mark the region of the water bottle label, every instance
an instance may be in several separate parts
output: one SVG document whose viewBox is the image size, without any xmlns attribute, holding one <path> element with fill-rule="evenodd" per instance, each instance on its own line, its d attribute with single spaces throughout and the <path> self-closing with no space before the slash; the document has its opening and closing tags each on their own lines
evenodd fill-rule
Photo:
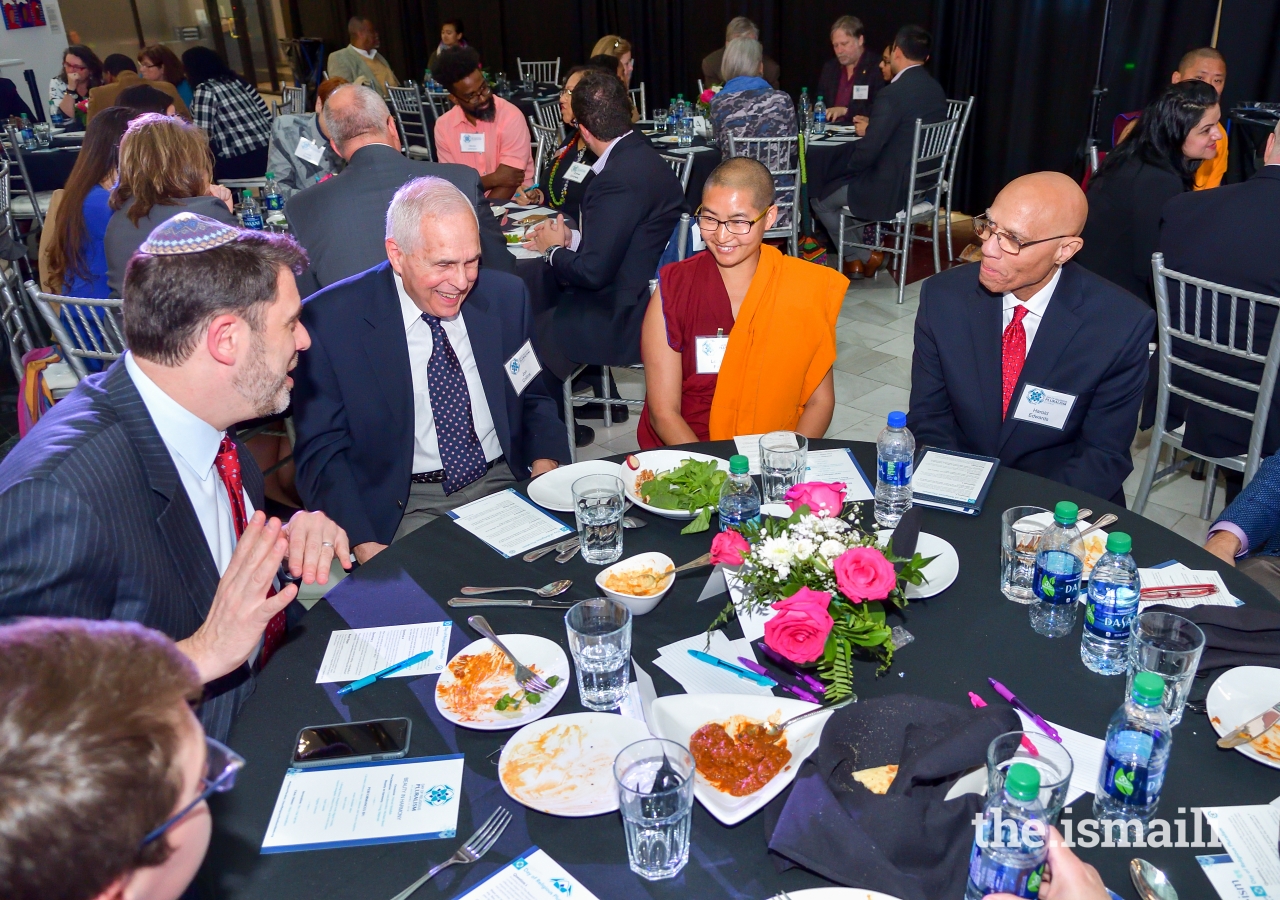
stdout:
<svg viewBox="0 0 1280 900">
<path fill-rule="evenodd" d="M 1038 899 L 1044 867 L 1043 863 L 1031 868 L 1002 864 L 988 857 L 984 857 L 979 847 L 975 846 L 970 864 L 969 883 L 983 894 L 1006 893 L 1030 900 Z"/>
<path fill-rule="evenodd" d="M 1036 596 L 1040 601 L 1054 605 L 1067 605 L 1077 602 L 1081 577 L 1080 573 L 1066 574 L 1054 573 L 1047 570 L 1037 561 L 1033 578 L 1033 589 Z"/>
<path fill-rule="evenodd" d="M 243 217 L 243 225 L 246 229 L 255 230 L 261 230 L 263 227 L 263 221 L 261 216 L 256 214 L 245 214 Z"/>
<path fill-rule="evenodd" d="M 266 197 L 266 205 L 268 209 L 273 211 L 282 210 L 284 205 L 284 200 L 281 194 L 268 194 Z"/>
<path fill-rule="evenodd" d="M 1138 593 L 1127 587 L 1118 588 L 1113 585 L 1101 585 L 1091 581 L 1085 615 L 1085 629 L 1096 636 L 1108 640 L 1127 639 L 1131 629 L 1131 624 L 1137 613 L 1138 605 Z"/>
<path fill-rule="evenodd" d="M 1149 803 L 1148 792 L 1149 773 L 1147 767 L 1134 764 L 1127 764 L 1116 759 L 1108 753 L 1104 761 L 1103 789 L 1107 795 L 1123 805 L 1145 806 Z"/>
<path fill-rule="evenodd" d="M 883 484 L 902 487 L 909 485 L 913 474 L 913 461 L 890 461 L 883 459 L 878 459 L 877 468 L 879 481 Z"/>
</svg>

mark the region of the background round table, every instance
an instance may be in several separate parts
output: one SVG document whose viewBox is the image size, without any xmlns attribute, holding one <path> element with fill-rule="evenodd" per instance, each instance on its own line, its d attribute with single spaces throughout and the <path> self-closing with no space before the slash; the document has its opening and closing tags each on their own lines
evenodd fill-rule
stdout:
<svg viewBox="0 0 1280 900">
<path fill-rule="evenodd" d="M 415 900 L 457 896 L 536 843 L 603 900 L 654 898 L 767 898 L 828 882 L 799 868 L 778 873 L 767 852 L 761 813 L 727 829 L 695 802 L 690 863 L 674 880 L 648 884 L 629 871 L 620 816 L 564 819 L 528 810 L 506 796 L 497 780 L 497 754 L 512 732 L 478 732 L 454 727 L 441 717 L 432 701 L 436 678 L 390 679 L 338 700 L 334 686 L 313 683 L 332 630 L 454 618 L 452 655 L 474 638 L 462 611 L 444 605 L 464 584 L 543 584 L 565 576 L 575 581 L 570 598 L 594 597 L 597 569 L 578 558 L 559 566 L 550 555 L 532 564 L 504 559 L 445 517 L 408 536 L 338 586 L 308 614 L 264 670 L 231 733 L 228 744 L 249 760 L 233 791 L 212 797 L 214 838 L 199 880 L 206 896 L 224 898 L 375 900 L 391 897 L 449 854 L 499 804 L 513 811 L 513 823 L 481 863 L 449 869 L 415 893 Z M 1006 507 L 1029 504 L 1050 508 L 1064 498 L 1121 516 L 1114 528 L 1131 534 L 1140 567 L 1175 558 L 1195 569 L 1218 568 L 1232 592 L 1251 605 L 1275 603 L 1260 587 L 1174 532 L 1104 501 L 1036 476 L 1001 468 L 978 518 L 926 509 L 922 529 L 951 541 L 962 561 L 957 581 L 939 596 L 914 603 L 889 619 L 908 628 L 917 640 L 897 652 L 890 673 L 878 678 L 870 661 L 856 663 L 855 690 L 862 699 L 906 692 L 966 707 L 971 689 L 995 701 L 985 678 L 996 677 L 1048 720 L 1100 738 L 1122 697 L 1125 679 L 1091 674 L 1079 660 L 1080 626 L 1069 638 L 1049 640 L 1030 631 L 1027 608 L 1007 601 L 998 590 L 1000 515 Z M 262 856 L 259 851 L 299 728 L 308 725 L 406 715 L 413 720 L 411 757 L 463 752 L 466 758 L 458 838 Z M 1280 793 L 1280 772 L 1215 746 L 1216 735 L 1204 716 L 1190 714 L 1177 729 L 1158 815 L 1173 821 L 1181 808 L 1267 803 Z M 710 569 L 683 575 L 654 611 L 634 620 L 632 657 L 653 676 L 659 696 L 682 691 L 653 661 L 659 647 L 705 630 L 727 597 L 695 603 Z M 1213 893 L 1194 857 L 1203 849 L 1079 849 L 1121 897 L 1137 898 L 1126 871 L 1130 858 L 1139 854 L 1167 871 L 1182 897 L 1209 897 Z M 682 564 L 705 552 L 715 531 L 682 537 L 681 524 L 633 509 L 650 524 L 625 533 L 625 555 L 658 549 Z M 481 609 L 498 633 L 532 632 L 567 646 L 562 613 L 545 609 Z M 813 441 L 813 449 L 850 445 L 864 471 L 874 472 L 874 444 Z M 575 680 L 551 715 L 581 712 Z M 735 450 L 729 441 L 695 446 L 726 459 Z M 1077 802 L 1073 819 L 1091 818 L 1091 794 Z M 742 635 L 735 621 L 727 631 L 732 639 Z M 1192 695 L 1201 697 L 1207 685 L 1201 680 Z M 783 804 L 790 789 L 772 802 Z"/>
<path fill-rule="evenodd" d="M 63 188 L 78 158 L 81 147 L 81 141 L 54 136 L 51 148 L 23 151 L 23 159 L 33 189 L 37 191 L 50 191 Z"/>
<path fill-rule="evenodd" d="M 673 155 L 691 154 L 694 160 L 686 195 L 691 210 L 696 208 L 701 202 L 703 187 L 710 174 L 723 159 L 719 149 L 702 137 L 693 137 L 693 149 L 679 147 L 673 142 L 665 142 L 658 139 L 667 135 L 649 135 L 649 140 L 652 146 L 661 153 Z"/>
</svg>

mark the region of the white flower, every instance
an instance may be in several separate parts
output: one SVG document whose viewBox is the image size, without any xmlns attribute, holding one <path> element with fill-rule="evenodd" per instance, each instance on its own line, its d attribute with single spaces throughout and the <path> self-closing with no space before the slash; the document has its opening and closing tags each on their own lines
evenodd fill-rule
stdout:
<svg viewBox="0 0 1280 900">
<path fill-rule="evenodd" d="M 804 561 L 809 559 L 813 554 L 816 548 L 814 542 L 806 537 L 793 541 L 792 548 L 794 557 L 799 561 Z"/>
<path fill-rule="evenodd" d="M 822 542 L 818 549 L 821 556 L 829 560 L 836 558 L 845 552 L 845 546 L 839 541 L 831 539 L 827 539 Z"/>
<path fill-rule="evenodd" d="M 780 571 L 784 566 L 788 566 L 792 560 L 793 554 L 790 541 L 784 537 L 769 537 L 763 541 L 757 552 L 762 563 Z"/>
<path fill-rule="evenodd" d="M 829 517 L 817 521 L 817 526 L 815 530 L 818 534 L 833 535 L 843 534 L 849 530 L 848 524 L 842 520 L 836 517 Z"/>
</svg>

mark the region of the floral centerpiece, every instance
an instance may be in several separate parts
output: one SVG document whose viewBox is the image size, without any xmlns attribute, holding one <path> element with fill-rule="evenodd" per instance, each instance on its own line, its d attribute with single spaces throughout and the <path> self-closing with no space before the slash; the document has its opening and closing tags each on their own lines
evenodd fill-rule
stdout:
<svg viewBox="0 0 1280 900">
<path fill-rule="evenodd" d="M 712 542 L 711 562 L 735 568 L 743 590 L 742 604 L 746 611 L 775 613 L 765 624 L 765 645 L 802 669 L 812 667 L 826 687 L 825 700 L 840 700 L 852 694 L 854 648 L 861 648 L 879 660 L 881 673 L 891 665 L 893 652 L 891 629 L 886 623 L 886 606 L 906 607 L 905 586 L 924 582 L 923 568 L 931 561 L 916 553 L 909 559 L 893 556 L 891 540 L 881 545 L 876 534 L 861 531 L 843 518 L 845 484 L 810 482 L 793 486 L 784 497 L 793 514 L 788 518 L 763 516 L 759 523 L 720 533 Z M 732 600 L 710 627 L 721 625 L 737 612 Z"/>
<path fill-rule="evenodd" d="M 712 100 L 717 93 L 722 89 L 723 85 L 716 84 L 706 88 L 699 96 L 696 105 L 698 114 L 710 120 L 710 108 Z"/>
</svg>

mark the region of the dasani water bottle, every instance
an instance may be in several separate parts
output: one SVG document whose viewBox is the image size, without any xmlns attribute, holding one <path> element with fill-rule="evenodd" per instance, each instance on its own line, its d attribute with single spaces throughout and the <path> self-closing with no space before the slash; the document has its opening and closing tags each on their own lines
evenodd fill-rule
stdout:
<svg viewBox="0 0 1280 900">
<path fill-rule="evenodd" d="M 735 455 L 730 458 L 730 475 L 721 487 L 718 510 L 721 531 L 729 529 L 741 530 L 741 526 L 749 522 L 759 522 L 761 501 L 759 492 L 754 481 L 749 473 L 749 459 L 744 455 Z"/>
<path fill-rule="evenodd" d="M 1131 555 L 1132 541 L 1128 533 L 1114 532 L 1108 536 L 1105 553 L 1093 567 L 1087 591 L 1088 597 L 1080 652 L 1083 663 L 1092 671 L 1106 675 L 1124 674 L 1128 668 L 1128 645 L 1132 621 L 1139 610 L 1140 582 L 1136 564 Z"/>
<path fill-rule="evenodd" d="M 878 524 L 885 528 L 894 528 L 901 517 L 911 505 L 912 497 L 911 482 L 915 449 L 915 439 L 906 426 L 906 414 L 899 411 L 889 412 L 886 427 L 877 438 L 877 482 L 874 506 L 875 518 Z"/>
<path fill-rule="evenodd" d="M 264 226 L 263 219 L 260 209 L 250 190 L 244 189 L 242 193 L 243 200 L 240 215 L 243 228 L 251 230 L 262 230 Z"/>
<path fill-rule="evenodd" d="M 264 197 L 267 210 L 272 211 L 279 211 L 283 209 L 284 203 L 284 199 L 280 192 L 273 172 L 267 172 L 265 178 Z"/>
<path fill-rule="evenodd" d="M 1068 501 L 1060 501 L 1055 507 L 1053 523 L 1043 532 L 1039 540 L 1032 585 L 1036 600 L 1029 606 L 1031 627 L 1039 634 L 1052 638 L 1062 637 L 1071 633 L 1078 618 L 1078 597 L 1083 568 L 1083 547 L 1076 522 L 1078 517 L 1078 505 Z"/>
<path fill-rule="evenodd" d="M 826 135 L 827 123 L 826 107 L 822 95 L 818 95 L 817 100 L 813 109 L 813 117 L 812 132 L 814 136 L 820 138 Z"/>
<path fill-rule="evenodd" d="M 980 834 L 976 835 L 971 857 L 965 900 L 978 900 L 993 893 L 1008 893 L 1020 898 L 1034 898 L 1038 895 L 1048 851 L 1044 809 L 1039 800 L 1040 771 L 1028 763 L 1015 763 L 1009 767 L 1001 794 L 988 800 L 983 817 Z"/>
<path fill-rule="evenodd" d="M 1134 677 L 1131 696 L 1113 715 L 1107 731 L 1104 752 L 1093 804 L 1093 818 L 1099 820 L 1136 820 L 1146 823 L 1156 811 L 1171 750 L 1172 733 L 1168 717 L 1163 708 L 1164 679 L 1155 673 L 1141 672 Z"/>
</svg>

